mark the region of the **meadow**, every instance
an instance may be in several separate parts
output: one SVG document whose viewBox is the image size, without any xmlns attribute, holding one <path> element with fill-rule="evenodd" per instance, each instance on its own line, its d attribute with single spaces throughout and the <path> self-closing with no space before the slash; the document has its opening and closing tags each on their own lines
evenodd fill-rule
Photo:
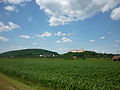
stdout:
<svg viewBox="0 0 120 90">
<path fill-rule="evenodd" d="M 33 86 L 37 84 L 39 88 L 39 85 L 56 89 L 71 90 L 120 90 L 120 62 L 116 61 L 116 62 L 109 60 L 54 60 L 46 60 L 42 59 L 44 60 L 0 60 L 0 72 L 10 76 L 13 77 L 19 78 L 19 79 L 33 83 Z"/>
</svg>

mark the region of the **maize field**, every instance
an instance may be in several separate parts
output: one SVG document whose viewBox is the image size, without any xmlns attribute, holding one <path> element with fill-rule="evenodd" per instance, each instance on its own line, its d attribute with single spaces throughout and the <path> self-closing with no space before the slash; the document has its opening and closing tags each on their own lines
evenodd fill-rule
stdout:
<svg viewBox="0 0 120 90">
<path fill-rule="evenodd" d="M 116 62 L 108 60 L 0 60 L 0 72 L 10 76 L 26 80 L 32 82 L 32 83 L 44 86 L 53 88 L 59 90 L 59 89 L 66 90 L 120 90 L 120 62 Z"/>
</svg>

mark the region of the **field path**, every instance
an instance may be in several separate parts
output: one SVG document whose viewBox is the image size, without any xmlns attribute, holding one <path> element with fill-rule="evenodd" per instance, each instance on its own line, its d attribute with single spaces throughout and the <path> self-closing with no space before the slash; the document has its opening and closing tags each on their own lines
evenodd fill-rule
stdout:
<svg viewBox="0 0 120 90">
<path fill-rule="evenodd" d="M 39 86 L 39 88 L 34 88 L 24 84 L 23 83 L 13 79 L 5 75 L 0 73 L 0 90 L 54 90 L 54 89 L 46 87 L 43 87 Z"/>
<path fill-rule="evenodd" d="M 32 88 L 17 81 L 12 79 L 5 75 L 1 74 L 0 75 L 0 90 L 34 90 L 36 89 L 32 89 Z"/>
</svg>

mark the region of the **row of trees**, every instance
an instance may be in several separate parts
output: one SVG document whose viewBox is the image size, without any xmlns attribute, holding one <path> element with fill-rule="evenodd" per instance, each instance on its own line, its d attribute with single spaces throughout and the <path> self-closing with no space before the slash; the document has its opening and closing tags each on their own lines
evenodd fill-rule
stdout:
<svg viewBox="0 0 120 90">
<path fill-rule="evenodd" d="M 73 56 L 77 56 L 79 58 L 113 58 L 111 57 L 115 56 L 115 54 L 111 54 L 101 53 L 97 53 L 93 51 L 84 51 L 86 52 L 77 53 L 69 52 L 65 54 L 63 54 L 59 57 L 68 58 Z"/>
</svg>

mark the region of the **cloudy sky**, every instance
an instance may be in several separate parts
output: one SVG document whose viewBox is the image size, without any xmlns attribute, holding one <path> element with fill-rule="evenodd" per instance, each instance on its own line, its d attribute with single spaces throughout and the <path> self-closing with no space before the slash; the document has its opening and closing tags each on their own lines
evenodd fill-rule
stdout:
<svg viewBox="0 0 120 90">
<path fill-rule="evenodd" d="M 38 48 L 50 50 L 55 51 L 59 53 L 64 53 L 71 49 L 79 49 L 84 48 L 82 49 L 106 53 L 120 53 L 120 0 L 0 0 L 0 53 L 12 50 L 14 50 L 32 48 Z"/>
</svg>

